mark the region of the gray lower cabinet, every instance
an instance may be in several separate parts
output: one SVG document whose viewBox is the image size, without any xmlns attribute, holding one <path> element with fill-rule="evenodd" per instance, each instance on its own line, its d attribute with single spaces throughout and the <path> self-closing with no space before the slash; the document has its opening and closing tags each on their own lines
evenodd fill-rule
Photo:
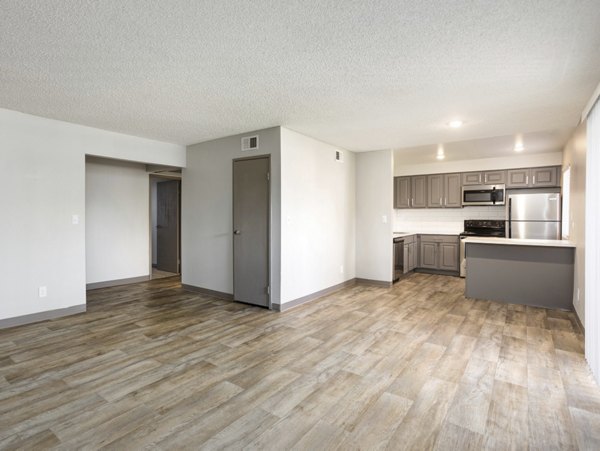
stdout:
<svg viewBox="0 0 600 451">
<path fill-rule="evenodd" d="M 441 242 L 440 245 L 440 257 L 439 266 L 441 270 L 452 271 L 459 271 L 459 243 L 451 243 Z"/>
<path fill-rule="evenodd" d="M 411 208 L 427 208 L 427 175 L 421 176 L 415 176 L 411 177 Z"/>
<path fill-rule="evenodd" d="M 414 237 L 408 237 L 405 239 L 404 250 L 404 274 L 413 270 L 417 267 L 417 245 L 415 241 L 414 242 Z"/>
<path fill-rule="evenodd" d="M 454 272 L 458 272 L 459 268 L 459 241 L 458 236 L 446 235 L 419 235 L 419 267 L 424 269 Z"/>
<path fill-rule="evenodd" d="M 411 194 L 411 177 L 394 177 L 394 208 L 400 209 L 403 208 L 410 208 Z"/>
</svg>

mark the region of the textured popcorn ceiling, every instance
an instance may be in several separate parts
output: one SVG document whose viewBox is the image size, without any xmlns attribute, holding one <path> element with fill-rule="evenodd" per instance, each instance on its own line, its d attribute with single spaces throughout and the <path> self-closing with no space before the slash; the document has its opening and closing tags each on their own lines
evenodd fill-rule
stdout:
<svg viewBox="0 0 600 451">
<path fill-rule="evenodd" d="M 598 0 L 556 1 L 552 0 L 444 1 L 359 0 L 278 1 L 120 0 L 0 0 L 0 107 L 163 141 L 188 144 L 280 124 L 330 143 L 353 150 L 409 147 L 534 131 L 570 129 L 575 126 L 583 108 L 600 79 L 600 5 Z M 461 130 L 449 130 L 444 124 L 457 114 L 467 122 Z"/>
</svg>

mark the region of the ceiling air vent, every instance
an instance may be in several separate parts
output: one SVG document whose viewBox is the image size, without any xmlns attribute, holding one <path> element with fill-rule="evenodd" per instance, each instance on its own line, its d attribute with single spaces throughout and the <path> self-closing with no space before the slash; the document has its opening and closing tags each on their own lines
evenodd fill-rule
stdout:
<svg viewBox="0 0 600 451">
<path fill-rule="evenodd" d="M 257 150 L 259 146 L 259 139 L 258 134 L 254 136 L 242 137 L 241 142 L 241 149 L 242 151 L 246 151 Z"/>
<path fill-rule="evenodd" d="M 338 150 L 336 150 L 335 153 L 335 160 L 338 162 L 343 162 L 343 155 L 342 151 Z"/>
</svg>

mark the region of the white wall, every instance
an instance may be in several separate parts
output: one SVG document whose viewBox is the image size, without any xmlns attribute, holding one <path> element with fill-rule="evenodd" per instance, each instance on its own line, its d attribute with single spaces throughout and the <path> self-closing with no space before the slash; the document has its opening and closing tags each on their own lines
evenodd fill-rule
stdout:
<svg viewBox="0 0 600 451">
<path fill-rule="evenodd" d="M 573 304 L 581 322 L 585 325 L 585 239 L 586 165 L 586 151 L 587 147 L 586 136 L 586 122 L 582 122 L 576 130 L 564 149 L 563 169 L 571 167 L 570 186 L 570 210 L 569 214 L 570 228 L 569 240 L 576 244 L 574 279 Z"/>
<path fill-rule="evenodd" d="M 280 203 L 280 128 L 276 127 L 255 132 L 251 132 L 188 146 L 187 151 L 187 167 L 183 170 L 182 185 L 182 283 L 225 293 L 233 293 L 232 183 L 232 164 L 233 159 L 257 155 L 271 155 L 271 284 L 272 302 L 280 303 L 280 232 L 281 226 Z M 259 150 L 248 152 L 241 152 L 241 136 L 259 135 Z"/>
<path fill-rule="evenodd" d="M 149 177 L 144 164 L 88 157 L 86 161 L 86 214 L 85 221 L 86 243 L 86 283 L 94 283 L 145 276 L 149 276 L 150 260 L 150 223 L 149 200 Z"/>
<path fill-rule="evenodd" d="M 600 383 L 600 307 L 599 303 L 600 297 L 600 212 L 597 194 L 600 190 L 600 102 L 596 102 L 587 119 L 586 189 L 590 195 L 586 196 L 585 203 L 586 218 L 585 229 L 585 324 L 585 356 L 596 379 Z"/>
<path fill-rule="evenodd" d="M 357 240 L 356 257 L 356 278 L 392 282 L 392 262 L 393 254 L 392 250 L 393 206 L 393 159 L 391 150 L 378 151 L 358 153 L 356 157 L 356 218 L 356 232 Z M 386 222 L 382 221 L 385 215 Z"/>
<path fill-rule="evenodd" d="M 355 278 L 355 206 L 356 202 L 355 183 L 355 154 L 281 127 L 281 303 L 288 302 Z M 336 149 L 342 152 L 343 162 L 335 161 Z"/>
<path fill-rule="evenodd" d="M 3 194 L 3 217 L 0 223 L 0 247 L 2 255 L 0 259 L 0 319 L 3 319 L 85 304 L 85 154 L 101 155 L 124 160 L 134 160 L 138 157 L 142 162 L 179 166 L 185 165 L 185 149 L 177 145 L 167 144 L 0 109 L 0 187 Z M 38 298 L 38 286 L 47 286 L 47 298 Z M 72 224 L 73 214 L 79 215 L 80 224 Z"/>
<path fill-rule="evenodd" d="M 439 161 L 427 164 L 403 164 L 400 152 L 396 154 L 394 160 L 394 176 L 429 174 L 491 170 L 531 167 L 557 166 L 562 164 L 562 152 L 554 152 L 552 153 L 529 154 L 523 153 L 508 157 L 474 159 L 468 160 L 446 161 Z"/>
</svg>

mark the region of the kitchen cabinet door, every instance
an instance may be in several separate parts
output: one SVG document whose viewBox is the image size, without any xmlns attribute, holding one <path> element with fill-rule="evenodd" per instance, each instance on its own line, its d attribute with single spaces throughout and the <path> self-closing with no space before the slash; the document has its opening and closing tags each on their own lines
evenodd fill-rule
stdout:
<svg viewBox="0 0 600 451">
<path fill-rule="evenodd" d="M 514 169 L 507 171 L 507 177 L 506 188 L 520 188 L 529 187 L 530 175 L 530 169 Z"/>
<path fill-rule="evenodd" d="M 455 173 L 457 174 L 444 174 L 444 206 L 447 208 L 458 208 L 462 206 L 461 174 Z"/>
<path fill-rule="evenodd" d="M 411 208 L 427 208 L 427 176 L 423 175 L 424 176 L 415 176 L 411 177 Z"/>
<path fill-rule="evenodd" d="M 488 171 L 483 173 L 483 178 L 484 184 L 506 184 L 506 171 Z"/>
<path fill-rule="evenodd" d="M 451 243 L 441 242 L 440 245 L 440 254 L 439 269 L 443 270 L 452 271 L 459 271 L 459 243 Z"/>
<path fill-rule="evenodd" d="M 436 175 L 427 175 L 427 208 L 439 208 L 443 207 L 444 189 L 444 179 L 443 175 L 440 174 Z"/>
<path fill-rule="evenodd" d="M 559 186 L 559 172 L 558 167 L 544 167 L 540 168 L 531 168 L 531 187 L 554 187 Z"/>
<path fill-rule="evenodd" d="M 411 177 L 394 177 L 394 208 L 400 209 L 405 208 L 410 208 L 411 190 Z"/>
<path fill-rule="evenodd" d="M 430 269 L 438 269 L 438 247 L 439 243 L 430 241 L 420 241 L 420 267 Z"/>
<path fill-rule="evenodd" d="M 481 185 L 483 181 L 483 176 L 482 172 L 471 172 L 467 173 L 463 173 L 462 176 L 462 185 Z"/>
<path fill-rule="evenodd" d="M 414 242 L 409 245 L 410 246 L 409 261 L 410 269 L 413 270 L 418 267 L 418 247 L 416 242 Z"/>
</svg>

